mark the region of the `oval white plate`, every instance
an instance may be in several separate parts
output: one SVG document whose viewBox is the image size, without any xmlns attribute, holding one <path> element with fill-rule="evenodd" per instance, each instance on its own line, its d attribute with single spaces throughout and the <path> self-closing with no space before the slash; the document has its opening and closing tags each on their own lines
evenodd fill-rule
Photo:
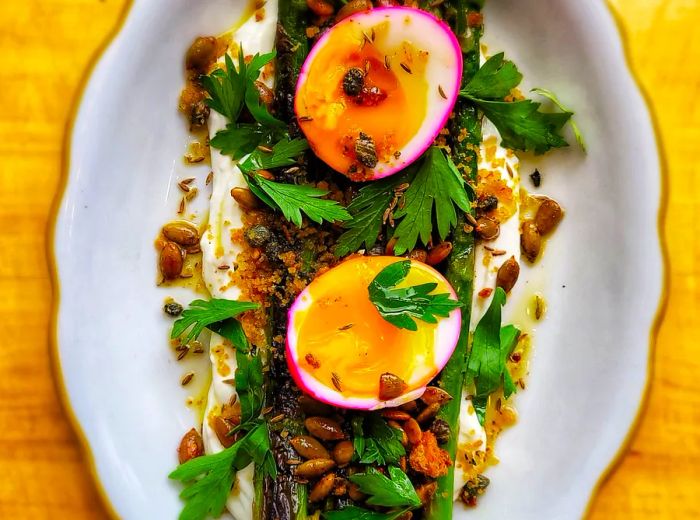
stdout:
<svg viewBox="0 0 700 520">
<path fill-rule="evenodd" d="M 538 329 L 528 389 L 516 398 L 521 420 L 497 444 L 501 463 L 489 472 L 493 484 L 477 508 L 479 518 L 551 519 L 580 517 L 595 484 L 623 441 L 640 403 L 646 381 L 650 332 L 661 294 L 662 264 L 657 226 L 660 196 L 659 159 L 649 114 L 630 75 L 613 19 L 602 1 L 554 0 L 493 0 L 486 3 L 487 41 L 491 52 L 504 50 L 524 71 L 527 87 L 544 86 L 555 91 L 574 108 L 590 149 L 585 157 L 574 147 L 536 162 L 544 176 L 542 191 L 561 201 L 568 213 L 531 278 L 543 282 L 549 308 L 548 318 Z M 208 170 L 185 167 L 180 160 L 189 136 L 175 106 L 183 80 L 182 62 L 185 49 L 196 35 L 221 33 L 237 20 L 243 8 L 241 0 L 136 0 L 121 31 L 100 60 L 85 91 L 73 130 L 68 181 L 56 223 L 54 248 L 61 294 L 58 316 L 58 358 L 70 403 L 88 442 L 100 480 L 117 513 L 125 519 L 175 518 L 181 506 L 177 487 L 165 477 L 176 464 L 175 448 L 182 433 L 194 424 L 193 414 L 184 404 L 187 394 L 177 383 L 184 370 L 166 346 L 168 323 L 161 310 L 163 298 L 172 294 L 187 303 L 191 294 L 155 287 L 156 254 L 152 243 L 161 224 L 174 216 L 180 197 L 172 181 L 195 174 L 202 180 Z M 532 162 L 522 165 L 526 188 Z"/>
</svg>

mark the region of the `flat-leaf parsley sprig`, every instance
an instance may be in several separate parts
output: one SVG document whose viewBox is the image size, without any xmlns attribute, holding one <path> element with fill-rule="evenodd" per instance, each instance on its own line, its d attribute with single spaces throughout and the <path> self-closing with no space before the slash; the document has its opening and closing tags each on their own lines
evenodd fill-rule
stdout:
<svg viewBox="0 0 700 520">
<path fill-rule="evenodd" d="M 253 462 L 263 476 L 277 477 L 277 468 L 272 455 L 267 424 L 260 417 L 264 404 L 262 359 L 259 353 L 253 353 L 240 322 L 234 317 L 243 312 L 259 308 L 258 304 L 220 299 L 194 300 L 175 323 L 171 334 L 172 338 L 184 336 L 186 341 L 196 337 L 206 328 L 230 341 L 235 348 L 237 367 L 235 374 L 235 387 L 241 408 L 241 424 L 232 430 L 230 434 L 240 431 L 247 432 L 243 438 L 221 452 L 194 458 L 181 465 L 170 474 L 169 478 L 181 481 L 186 485 L 180 495 L 186 501 L 179 520 L 202 520 L 209 516 L 219 517 L 223 511 L 235 479 L 236 473 Z"/>
<path fill-rule="evenodd" d="M 330 192 L 310 186 L 280 183 L 253 174 L 258 170 L 269 170 L 296 164 L 299 156 L 310 148 L 306 139 L 290 139 L 283 122 L 274 117 L 260 101 L 260 96 L 255 83 L 263 67 L 275 57 L 275 53 L 254 55 L 248 64 L 240 48 L 237 67 L 227 53 L 225 57 L 225 68 L 216 70 L 209 75 L 201 78 L 209 97 L 206 101 L 208 106 L 230 120 L 227 127 L 216 134 L 209 144 L 240 162 L 239 166 L 252 192 L 270 208 L 282 212 L 285 217 L 299 227 L 302 225 L 302 213 L 315 223 L 344 221 L 351 218 L 347 210 L 336 201 L 323 199 Z M 238 123 L 244 105 L 255 119 L 255 123 Z"/>
<path fill-rule="evenodd" d="M 484 315 L 477 325 L 473 335 L 472 344 L 467 364 L 467 377 L 474 383 L 475 391 L 472 402 L 480 423 L 484 424 L 488 399 L 491 394 L 502 388 L 506 399 L 516 391 L 516 389 L 506 365 L 506 361 L 512 352 L 520 335 L 520 331 L 513 325 L 501 326 L 501 310 L 506 301 L 506 293 L 500 286 L 495 292 L 489 307 Z"/>
<path fill-rule="evenodd" d="M 448 155 L 438 147 L 430 147 L 416 166 L 410 167 L 403 173 L 371 183 L 361 188 L 348 208 L 353 218 L 346 225 L 346 231 L 339 239 L 335 254 L 341 257 L 362 247 L 371 248 L 376 242 L 389 213 L 397 225 L 393 236 L 397 238 L 394 248 L 395 254 L 400 255 L 415 248 L 419 241 L 425 245 L 430 244 L 433 234 L 437 234 L 441 240 L 445 239 L 456 224 L 458 211 L 469 212 L 471 190 Z"/>
<path fill-rule="evenodd" d="M 370 300 L 383 318 L 397 327 L 413 331 L 417 331 L 417 325 L 413 317 L 429 323 L 437 323 L 437 317 L 448 317 L 450 312 L 461 305 L 458 301 L 451 299 L 450 293 L 430 294 L 439 286 L 435 282 L 401 288 L 395 287 L 405 279 L 412 267 L 409 259 L 391 264 L 380 271 L 370 284 L 368 288 Z"/>
<path fill-rule="evenodd" d="M 322 198 L 330 192 L 311 186 L 282 183 L 276 182 L 255 174 L 255 170 L 267 170 L 295 164 L 296 158 L 308 148 L 308 142 L 304 139 L 284 139 L 274 145 L 270 152 L 257 149 L 252 153 L 239 165 L 252 192 L 267 205 L 273 209 L 281 211 L 286 219 L 301 227 L 303 212 L 309 219 L 319 224 L 324 221 L 333 222 L 345 221 L 351 218 L 347 210 L 336 201 Z"/>
<path fill-rule="evenodd" d="M 504 53 L 499 53 L 488 59 L 460 92 L 460 96 L 473 102 L 496 127 L 501 135 L 504 147 L 525 151 L 532 151 L 536 154 L 543 154 L 554 148 L 567 147 L 568 143 L 560 133 L 562 129 L 571 118 L 574 113 L 566 110 L 556 113 L 540 112 L 541 104 L 527 99 L 508 102 L 503 99 L 522 82 L 523 76 L 512 62 L 504 59 Z"/>
</svg>

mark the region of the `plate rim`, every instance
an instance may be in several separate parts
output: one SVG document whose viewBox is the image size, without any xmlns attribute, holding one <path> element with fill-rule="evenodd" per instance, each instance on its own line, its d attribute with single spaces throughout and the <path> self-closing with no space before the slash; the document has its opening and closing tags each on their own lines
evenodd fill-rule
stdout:
<svg viewBox="0 0 700 520">
<path fill-rule="evenodd" d="M 117 44 L 128 19 L 135 11 L 138 0 L 126 0 L 112 28 L 92 53 L 77 84 L 70 106 L 64 127 L 59 177 L 56 190 L 47 219 L 46 232 L 46 256 L 52 292 L 48 331 L 48 345 L 50 365 L 54 385 L 60 406 L 77 440 L 82 460 L 90 475 L 91 484 L 108 516 L 113 519 L 120 518 L 97 469 L 95 454 L 71 403 L 61 363 L 58 337 L 59 313 L 61 302 L 61 286 L 55 249 L 59 215 L 64 203 L 70 179 L 71 161 L 74 128 L 88 87 L 98 66 L 105 60 L 107 51 Z M 658 302 L 649 326 L 646 350 L 647 356 L 645 377 L 633 417 L 616 451 L 607 463 L 590 489 L 580 518 L 587 518 L 591 513 L 596 497 L 621 464 L 637 434 L 648 407 L 651 388 L 655 371 L 654 360 L 657 349 L 659 331 L 665 317 L 669 299 L 670 265 L 665 225 L 668 213 L 669 193 L 669 164 L 658 116 L 652 98 L 640 77 L 631 57 L 628 32 L 619 13 L 610 0 L 599 0 L 613 23 L 613 36 L 620 42 L 623 62 L 644 107 L 654 139 L 659 177 L 659 199 L 656 217 L 656 235 L 660 256 L 660 284 Z"/>
</svg>

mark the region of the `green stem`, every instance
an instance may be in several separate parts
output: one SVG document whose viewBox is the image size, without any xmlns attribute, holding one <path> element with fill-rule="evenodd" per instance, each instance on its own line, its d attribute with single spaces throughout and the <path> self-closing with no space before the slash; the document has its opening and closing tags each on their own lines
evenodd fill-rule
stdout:
<svg viewBox="0 0 700 520">
<path fill-rule="evenodd" d="M 441 408 L 438 418 L 445 420 L 450 425 L 452 433 L 445 447 L 453 461 L 456 459 L 461 396 L 465 381 L 465 372 L 469 346 L 469 331 L 474 280 L 475 258 L 475 241 L 473 232 L 465 231 L 466 218 L 460 217 L 452 237 L 453 251 L 448 261 L 446 276 L 457 293 L 459 301 L 463 304 L 462 311 L 462 330 L 457 346 L 451 358 L 438 379 L 438 385 L 453 396 L 452 400 Z M 468 101 L 460 99 L 455 109 L 455 115 L 450 125 L 451 144 L 453 160 L 464 176 L 471 181 L 475 181 L 478 168 L 478 159 L 476 150 L 481 142 L 481 122 L 477 110 Z M 457 15 L 450 20 L 455 31 L 461 38 L 464 51 L 464 65 L 463 84 L 469 81 L 479 68 L 481 29 L 472 29 L 467 33 L 457 32 L 457 28 L 465 26 L 468 9 L 474 5 L 460 0 L 451 5 L 457 10 Z M 432 502 L 426 507 L 425 520 L 447 520 L 452 519 L 454 482 L 454 464 L 445 476 L 438 479 L 438 487 Z"/>
</svg>

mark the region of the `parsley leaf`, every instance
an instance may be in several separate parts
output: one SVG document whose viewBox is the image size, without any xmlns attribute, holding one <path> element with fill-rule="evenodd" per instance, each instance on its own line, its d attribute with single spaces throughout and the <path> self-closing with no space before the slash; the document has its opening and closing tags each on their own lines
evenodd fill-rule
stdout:
<svg viewBox="0 0 700 520">
<path fill-rule="evenodd" d="M 370 414 L 366 416 L 358 415 L 352 418 L 353 440 L 356 460 L 363 464 L 371 464 L 375 463 L 379 465 L 398 464 L 400 458 L 406 454 L 405 449 L 401 443 L 401 431 L 391 427 L 377 414 Z M 367 436 L 363 427 L 366 418 Z"/>
<path fill-rule="evenodd" d="M 399 468 L 395 466 L 389 466 L 387 470 L 389 477 L 384 475 L 372 467 L 368 467 L 364 473 L 357 473 L 348 477 L 350 481 L 358 485 L 360 491 L 370 496 L 366 503 L 370 505 L 374 505 L 390 507 L 395 507 L 408 506 L 417 507 L 421 505 L 421 501 L 417 495 L 413 486 L 407 475 Z"/>
<path fill-rule="evenodd" d="M 375 181 L 363 186 L 347 208 L 353 219 L 346 224 L 346 230 L 339 238 L 335 251 L 336 256 L 344 256 L 360 249 L 363 245 L 367 249 L 371 249 L 375 244 L 380 233 L 384 218 L 384 214 L 393 199 L 397 195 L 396 188 L 412 179 L 414 172 L 410 168 L 406 173 L 400 174 Z"/>
<path fill-rule="evenodd" d="M 458 301 L 451 299 L 450 293 L 429 294 L 437 288 L 438 283 L 429 283 L 401 288 L 395 287 L 406 278 L 411 267 L 411 260 L 403 260 L 391 264 L 380 271 L 370 284 L 368 288 L 370 300 L 383 318 L 397 327 L 412 331 L 416 331 L 418 327 L 413 317 L 429 323 L 437 323 L 437 317 L 448 317 L 450 312 L 461 305 Z"/>
<path fill-rule="evenodd" d="M 395 254 L 400 255 L 415 248 L 418 238 L 426 245 L 431 241 L 433 229 L 433 219 L 437 224 L 437 231 L 441 240 L 445 239 L 450 231 L 457 223 L 456 207 L 465 212 L 471 210 L 464 180 L 451 160 L 442 150 L 436 147 L 430 147 L 426 153 L 421 164 L 404 195 L 403 204 L 394 214 L 395 219 L 401 219 L 394 235 L 398 239 L 394 248 Z"/>
<path fill-rule="evenodd" d="M 367 428 L 370 437 L 367 441 L 371 440 L 375 443 L 382 460 L 381 465 L 390 464 L 398 464 L 401 457 L 403 457 L 406 453 L 405 449 L 401 443 L 401 433 L 398 429 L 390 427 L 385 420 L 376 414 L 370 414 L 367 418 Z"/>
<path fill-rule="evenodd" d="M 266 423 L 260 423 L 240 440 L 230 447 L 216 454 L 202 456 L 189 460 L 170 473 L 169 478 L 183 482 L 185 486 L 179 496 L 185 500 L 185 505 L 179 516 L 179 520 L 202 520 L 209 516 L 217 517 L 221 515 L 234 482 L 236 472 L 241 470 L 253 462 L 268 476 L 276 478 L 277 470 L 271 455 L 271 447 Z"/>
<path fill-rule="evenodd" d="M 573 112 L 564 106 L 554 93 L 552 91 L 542 88 L 535 88 L 530 91 L 545 97 L 551 101 L 563 112 Z M 581 131 L 573 117 L 572 117 L 569 122 L 576 139 L 583 152 L 587 153 L 587 147 Z"/>
<path fill-rule="evenodd" d="M 237 367 L 234 378 L 236 390 L 241 408 L 241 422 L 233 431 L 250 429 L 261 414 L 265 398 L 263 385 L 264 381 L 262 359 L 259 353 L 254 355 L 250 353 L 250 345 L 239 321 L 232 318 L 209 325 L 209 329 L 227 339 L 237 348 L 235 352 Z"/>
<path fill-rule="evenodd" d="M 331 511 L 321 513 L 326 520 L 396 520 L 409 510 L 408 508 L 389 513 L 382 513 L 355 506 L 347 506 L 339 510 Z"/>
<path fill-rule="evenodd" d="M 293 165 L 297 162 L 297 158 L 305 151 L 310 148 L 306 139 L 297 138 L 292 140 L 284 138 L 274 145 L 271 152 L 267 152 L 257 149 L 246 158 L 240 165 L 241 170 L 245 173 L 249 173 L 254 170 L 269 169 Z"/>
<path fill-rule="evenodd" d="M 506 300 L 506 295 L 502 288 L 497 288 L 491 303 L 486 312 L 475 328 L 473 336 L 472 345 L 467 364 L 467 375 L 474 383 L 476 392 L 472 402 L 479 420 L 483 426 L 489 395 L 504 386 L 504 396 L 508 397 L 516 390 L 506 366 L 506 360 L 517 342 L 520 332 L 517 328 L 511 325 L 501 328 L 501 309 Z"/>
<path fill-rule="evenodd" d="M 328 195 L 328 191 L 305 185 L 297 185 L 274 182 L 259 176 L 249 180 L 249 184 L 253 192 L 267 204 L 273 208 L 281 211 L 286 219 L 301 227 L 302 223 L 302 212 L 306 214 L 308 218 L 317 223 L 321 223 L 325 220 L 331 222 L 343 221 L 351 218 L 347 210 L 336 201 L 319 198 Z"/>
<path fill-rule="evenodd" d="M 568 143 L 559 133 L 572 116 L 572 112 L 554 113 L 544 113 L 539 111 L 540 104 L 529 100 L 510 102 L 478 100 L 473 100 L 483 112 L 486 117 L 494 124 L 501 134 L 503 147 L 525 151 L 532 151 L 536 154 L 543 154 L 553 148 L 567 147 Z"/>
<path fill-rule="evenodd" d="M 504 53 L 500 53 L 495 55 L 485 62 L 461 92 L 464 97 L 483 99 L 502 99 L 510 94 L 511 90 L 517 87 L 521 82 L 523 77 L 513 62 L 504 59 Z"/>
<path fill-rule="evenodd" d="M 502 101 L 513 88 L 517 87 L 522 79 L 522 75 L 513 63 L 504 59 L 504 54 L 500 53 L 490 58 L 460 92 L 461 96 L 473 102 L 496 127 L 501 135 L 503 147 L 526 151 L 532 151 L 536 154 L 542 154 L 553 148 L 569 146 L 560 131 L 574 113 L 566 110 L 556 113 L 539 112 L 540 104 L 530 100 L 508 102 Z"/>
<path fill-rule="evenodd" d="M 298 185 L 275 182 L 260 176 L 251 175 L 256 170 L 276 168 L 295 164 L 297 157 L 308 149 L 308 142 L 304 139 L 283 139 L 274 145 L 271 152 L 266 152 L 256 148 L 239 166 L 244 173 L 251 191 L 266 204 L 273 209 L 281 211 L 285 217 L 300 228 L 302 224 L 302 212 L 306 214 L 308 218 L 317 223 L 321 223 L 325 220 L 331 222 L 343 221 L 351 218 L 347 210 L 336 201 L 321 198 L 329 192 L 307 185 Z"/>
<path fill-rule="evenodd" d="M 172 339 L 180 337 L 189 329 L 190 329 L 183 341 L 186 343 L 195 338 L 208 326 L 235 316 L 246 311 L 258 309 L 259 305 L 255 303 L 242 301 L 243 302 L 221 299 L 213 299 L 209 300 L 195 300 L 191 302 L 189 308 L 184 311 L 181 316 L 173 325 L 171 336 Z"/>
<path fill-rule="evenodd" d="M 229 55 L 225 53 L 225 69 L 216 69 L 211 74 L 202 76 L 200 80 L 210 97 L 204 102 L 212 109 L 227 117 L 231 123 L 237 122 L 244 105 L 258 123 L 264 126 L 284 128 L 284 123 L 270 114 L 266 107 L 261 103 L 260 95 L 254 83 L 257 79 L 263 67 L 275 58 L 275 52 L 261 55 L 256 53 L 247 64 L 242 47 L 239 51 L 237 67 Z"/>
<path fill-rule="evenodd" d="M 241 426 L 259 417 L 262 411 L 265 397 L 263 384 L 264 384 L 262 360 L 260 355 L 250 355 L 236 348 L 236 354 L 237 368 L 235 372 L 235 388 L 238 395 L 241 408 Z"/>
<path fill-rule="evenodd" d="M 281 138 L 281 132 L 275 131 L 258 124 L 249 124 L 242 123 L 238 124 L 228 124 L 226 128 L 218 132 L 210 142 L 211 146 L 220 150 L 222 154 L 229 155 L 236 161 L 255 151 L 258 146 L 262 144 L 269 144 L 276 138 Z"/>
</svg>

